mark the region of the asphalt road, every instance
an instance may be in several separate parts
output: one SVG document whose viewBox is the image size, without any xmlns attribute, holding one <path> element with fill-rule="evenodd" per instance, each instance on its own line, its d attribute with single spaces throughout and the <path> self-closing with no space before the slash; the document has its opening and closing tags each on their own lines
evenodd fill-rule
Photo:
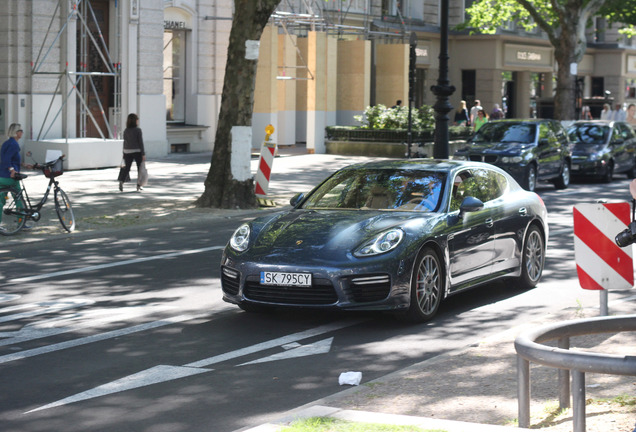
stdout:
<svg viewBox="0 0 636 432">
<path fill-rule="evenodd" d="M 343 371 L 361 371 L 366 382 L 436 355 L 471 344 L 526 320 L 568 307 L 590 307 L 598 304 L 598 293 L 581 290 L 575 276 L 571 209 L 574 204 L 602 199 L 628 200 L 628 180 L 607 184 L 575 184 L 563 192 L 544 185 L 538 190 L 550 211 L 551 236 L 543 281 L 533 290 L 523 292 L 502 281 L 447 299 L 434 322 L 410 326 L 378 313 L 329 314 L 300 312 L 249 314 L 221 301 L 219 270 L 221 249 L 240 220 L 211 218 L 79 236 L 56 236 L 54 241 L 10 246 L 0 250 L 4 284 L 0 293 L 0 423 L 2 431 L 219 431 L 231 431 L 265 422 L 293 408 L 339 391 L 338 376 Z M 615 299 L 631 294 L 627 291 L 610 293 Z"/>
</svg>

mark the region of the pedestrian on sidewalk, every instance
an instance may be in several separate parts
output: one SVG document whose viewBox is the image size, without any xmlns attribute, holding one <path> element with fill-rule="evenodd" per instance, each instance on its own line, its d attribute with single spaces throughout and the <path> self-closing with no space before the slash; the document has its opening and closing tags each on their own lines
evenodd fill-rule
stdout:
<svg viewBox="0 0 636 432">
<path fill-rule="evenodd" d="M 21 160 L 19 140 L 22 138 L 23 132 L 21 125 L 17 123 L 12 123 L 8 130 L 8 139 L 4 142 L 0 148 L 0 187 L 10 187 L 18 190 L 19 184 L 15 177 L 20 171 L 21 166 L 32 169 L 32 165 L 22 164 Z M 0 196 L 0 223 L 2 218 L 2 209 L 6 202 L 7 194 L 3 193 Z"/>
<path fill-rule="evenodd" d="M 138 126 L 139 122 L 139 118 L 135 113 L 130 113 L 127 118 L 126 128 L 123 134 L 123 157 L 125 165 L 120 171 L 118 179 L 119 183 L 119 190 L 123 192 L 123 185 L 129 177 L 129 175 L 133 160 L 136 162 L 138 175 L 137 182 L 137 192 L 143 189 L 140 180 L 140 174 L 142 169 L 146 168 L 141 166 L 145 159 L 145 152 L 142 134 L 142 130 Z"/>
</svg>

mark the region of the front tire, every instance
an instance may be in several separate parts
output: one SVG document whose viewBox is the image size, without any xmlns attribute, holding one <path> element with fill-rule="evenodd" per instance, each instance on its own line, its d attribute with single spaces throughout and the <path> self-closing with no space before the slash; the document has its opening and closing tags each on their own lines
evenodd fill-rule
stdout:
<svg viewBox="0 0 636 432">
<path fill-rule="evenodd" d="M 570 166 L 568 162 L 564 160 L 564 163 L 562 171 L 559 177 L 555 180 L 554 184 L 556 189 L 565 189 L 569 186 L 570 182 Z"/>
<path fill-rule="evenodd" d="M 611 160 L 607 165 L 605 174 L 603 175 L 602 179 L 603 183 L 611 183 L 613 179 L 614 168 L 614 164 Z"/>
<path fill-rule="evenodd" d="M 529 229 L 524 240 L 522 254 L 523 252 L 520 281 L 523 288 L 528 289 L 535 287 L 541 278 L 545 262 L 545 245 L 544 238 L 539 228 L 533 225 Z"/>
<path fill-rule="evenodd" d="M 75 220 L 73 211 L 71 205 L 71 203 L 67 195 L 63 190 L 58 188 L 55 191 L 54 199 L 55 203 L 55 208 L 60 222 L 66 231 L 71 232 L 75 229 Z"/>
<path fill-rule="evenodd" d="M 537 167 L 533 164 L 529 164 L 523 183 L 521 186 L 525 189 L 531 192 L 534 192 L 536 188 L 537 178 Z"/>
<path fill-rule="evenodd" d="M 410 294 L 410 306 L 405 315 L 406 320 L 413 322 L 425 322 L 430 320 L 436 315 L 442 300 L 444 294 L 445 280 L 443 268 L 438 255 L 432 248 L 424 248 L 417 256 L 413 270 Z"/>
</svg>

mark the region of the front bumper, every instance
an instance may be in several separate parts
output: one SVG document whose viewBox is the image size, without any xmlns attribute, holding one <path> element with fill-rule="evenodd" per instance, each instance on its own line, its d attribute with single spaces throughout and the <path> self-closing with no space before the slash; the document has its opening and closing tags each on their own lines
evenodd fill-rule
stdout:
<svg viewBox="0 0 636 432">
<path fill-rule="evenodd" d="M 409 307 L 410 297 L 410 280 L 412 263 L 401 261 L 394 263 L 373 264 L 343 267 L 293 266 L 263 264 L 251 262 L 239 262 L 224 255 L 221 267 L 221 281 L 224 301 L 239 305 L 244 303 L 265 306 L 280 307 L 324 309 L 389 310 L 404 310 Z M 265 285 L 260 282 L 260 271 L 312 273 L 312 285 L 308 287 L 300 287 Z"/>
</svg>

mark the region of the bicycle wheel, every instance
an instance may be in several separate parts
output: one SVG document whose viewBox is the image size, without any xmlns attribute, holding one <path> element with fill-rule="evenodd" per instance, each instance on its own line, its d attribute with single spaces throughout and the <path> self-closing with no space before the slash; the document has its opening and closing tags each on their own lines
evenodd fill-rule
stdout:
<svg viewBox="0 0 636 432">
<path fill-rule="evenodd" d="M 54 195 L 55 207 L 58 217 L 61 223 L 65 230 L 69 232 L 73 231 L 75 227 L 75 220 L 73 211 L 71 205 L 71 203 L 67 195 L 61 188 L 57 188 Z"/>
<path fill-rule="evenodd" d="M 0 235 L 4 235 L 7 236 L 15 234 L 21 230 L 25 224 L 27 218 L 24 201 L 21 197 L 18 197 L 18 192 L 14 189 L 5 188 L 0 190 L 0 195 L 5 199 L 5 204 L 2 210 L 0 229 Z"/>
</svg>

